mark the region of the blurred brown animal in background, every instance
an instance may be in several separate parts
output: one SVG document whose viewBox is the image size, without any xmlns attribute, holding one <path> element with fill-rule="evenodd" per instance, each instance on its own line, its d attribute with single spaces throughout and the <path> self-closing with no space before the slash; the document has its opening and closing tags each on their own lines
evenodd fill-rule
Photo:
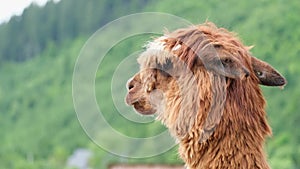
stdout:
<svg viewBox="0 0 300 169">
<path fill-rule="evenodd" d="M 267 63 L 256 58 L 249 53 L 250 47 L 246 46 L 232 33 L 223 28 L 216 27 L 213 23 L 208 22 L 204 24 L 176 30 L 156 39 L 146 45 L 146 50 L 139 56 L 140 72 L 128 81 L 128 94 L 126 98 L 127 104 L 133 106 L 139 113 L 147 115 L 156 114 L 158 119 L 166 126 L 179 143 L 179 153 L 188 168 L 222 169 L 227 168 L 247 168 L 265 169 L 269 168 L 263 149 L 264 139 L 272 133 L 266 119 L 265 102 L 259 84 L 270 86 L 284 86 L 286 82 L 285 78 Z"/>
</svg>

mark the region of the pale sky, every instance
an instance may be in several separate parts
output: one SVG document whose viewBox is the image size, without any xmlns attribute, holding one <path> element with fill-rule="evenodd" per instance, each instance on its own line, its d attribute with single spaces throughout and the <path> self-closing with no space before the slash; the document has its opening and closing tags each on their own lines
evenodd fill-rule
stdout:
<svg viewBox="0 0 300 169">
<path fill-rule="evenodd" d="M 47 1 L 50 1 L 48 0 L 5 0 L 1 0 L 0 7 L 0 24 L 7 21 L 14 15 L 21 15 L 24 9 L 30 5 L 30 4 L 34 2 L 39 5 L 41 6 L 46 4 Z M 60 0 L 54 0 L 56 2 Z"/>
</svg>

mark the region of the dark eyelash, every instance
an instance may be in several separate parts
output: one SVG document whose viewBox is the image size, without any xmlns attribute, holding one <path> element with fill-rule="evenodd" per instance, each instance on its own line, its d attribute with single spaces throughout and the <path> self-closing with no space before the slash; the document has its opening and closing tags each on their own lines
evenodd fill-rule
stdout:
<svg viewBox="0 0 300 169">
<path fill-rule="evenodd" d="M 157 66 L 158 71 L 164 76 L 169 77 L 170 75 L 170 71 L 173 67 L 173 63 L 172 63 L 171 59 L 166 59 L 165 63 L 163 64 L 158 63 Z"/>
<path fill-rule="evenodd" d="M 171 60 L 172 59 L 166 59 L 165 63 L 164 64 L 160 64 L 160 62 L 157 66 L 157 69 L 159 69 L 163 71 L 165 71 L 169 70 L 173 68 L 173 64 Z"/>
</svg>

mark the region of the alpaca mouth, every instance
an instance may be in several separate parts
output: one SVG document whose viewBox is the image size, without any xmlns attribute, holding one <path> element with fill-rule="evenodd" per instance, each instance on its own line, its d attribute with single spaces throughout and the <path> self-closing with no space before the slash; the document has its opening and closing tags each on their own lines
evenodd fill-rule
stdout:
<svg viewBox="0 0 300 169">
<path fill-rule="evenodd" d="M 130 106 L 131 106 L 139 100 L 136 98 L 133 99 L 130 94 L 127 94 L 126 98 L 125 99 L 126 104 Z"/>
<path fill-rule="evenodd" d="M 286 85 L 286 79 L 284 78 L 276 78 L 275 81 L 276 81 L 276 85 L 283 87 Z"/>
<path fill-rule="evenodd" d="M 140 101 L 136 101 L 138 102 L 133 103 L 133 106 L 135 110 L 139 113 L 143 115 L 152 115 L 156 113 L 156 110 L 151 108 L 147 108 L 149 109 L 145 108 L 145 107 Z"/>
<path fill-rule="evenodd" d="M 126 101 L 127 105 L 132 106 L 133 106 L 136 111 L 141 114 L 146 115 L 151 115 L 156 113 L 156 110 L 149 106 L 145 106 L 147 105 L 145 100 L 143 99 L 138 99 L 136 98 L 134 99 L 129 95 L 126 96 Z"/>
</svg>

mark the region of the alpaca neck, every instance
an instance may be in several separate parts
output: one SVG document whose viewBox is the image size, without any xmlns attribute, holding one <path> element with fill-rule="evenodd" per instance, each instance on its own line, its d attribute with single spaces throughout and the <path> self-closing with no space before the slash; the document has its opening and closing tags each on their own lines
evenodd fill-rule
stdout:
<svg viewBox="0 0 300 169">
<path fill-rule="evenodd" d="M 222 139 L 212 138 L 203 143 L 199 143 L 198 131 L 194 133 L 190 133 L 190 136 L 180 141 L 179 148 L 179 152 L 186 164 L 190 169 L 208 169 L 206 168 L 213 169 L 236 168 L 266 169 L 269 169 L 263 150 L 263 143 L 255 143 L 250 141 L 246 139 L 248 134 L 225 135 Z"/>
<path fill-rule="evenodd" d="M 185 138 L 181 139 L 179 143 L 179 153 L 189 168 L 207 168 L 212 169 L 235 168 L 267 169 L 269 168 L 264 152 L 263 147 L 264 141 L 266 136 L 271 134 L 271 131 L 266 121 L 264 109 L 255 107 L 255 108 L 248 107 L 229 99 L 227 100 L 222 119 L 212 135 L 211 135 L 209 139 L 199 144 L 200 137 L 201 139 L 199 125 L 195 125 Z M 234 112 L 233 108 L 237 109 Z M 251 103 L 245 103 L 249 105 Z"/>
</svg>

